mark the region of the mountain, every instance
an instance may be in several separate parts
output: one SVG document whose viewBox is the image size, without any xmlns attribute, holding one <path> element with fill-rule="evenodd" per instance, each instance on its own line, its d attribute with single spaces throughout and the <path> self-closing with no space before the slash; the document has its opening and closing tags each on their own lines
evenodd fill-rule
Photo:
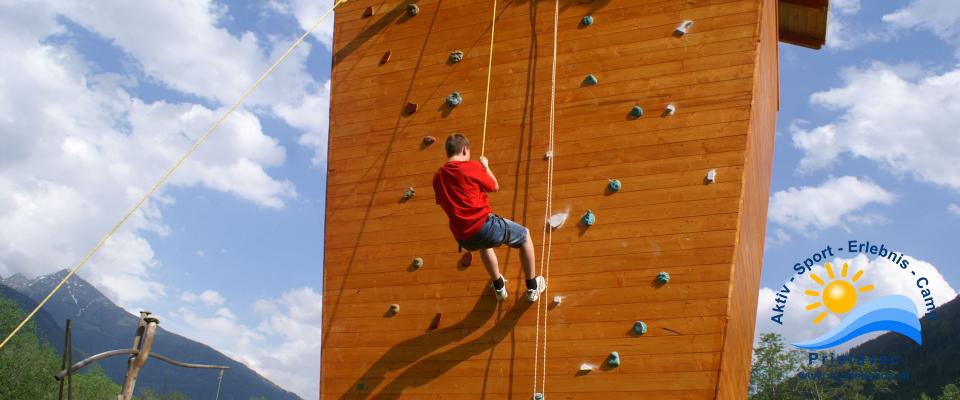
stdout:
<svg viewBox="0 0 960 400">
<path fill-rule="evenodd" d="M 939 394 L 944 385 L 960 381 L 960 345 L 957 334 L 960 329 L 960 296 L 937 307 L 935 321 L 925 316 L 921 320 L 923 343 L 921 347 L 911 340 L 898 334 L 886 333 L 862 344 L 850 350 L 849 354 L 855 356 L 875 356 L 884 355 L 901 356 L 902 364 L 892 368 L 901 373 L 906 372 L 909 377 L 905 380 L 900 380 L 897 385 L 892 387 L 892 393 L 884 394 L 877 394 L 876 399 L 916 399 L 923 393 L 930 395 Z"/>
<path fill-rule="evenodd" d="M 87 355 L 115 349 L 131 347 L 139 318 L 116 305 L 93 286 L 78 276 L 73 276 L 37 315 L 38 334 L 46 339 L 58 349 L 62 349 L 65 319 L 72 319 L 73 330 L 74 360 L 78 360 Z M 224 376 L 219 398 L 245 400 L 255 396 L 270 399 L 300 399 L 298 396 L 281 388 L 242 364 L 205 345 L 168 331 L 162 328 L 163 316 L 159 316 L 162 326 L 157 330 L 152 351 L 183 362 L 204 364 L 225 365 L 230 367 Z M 160 392 L 179 391 L 194 399 L 207 399 L 216 397 L 218 372 L 214 370 L 184 369 L 151 359 L 140 373 L 137 382 L 137 392 L 147 388 Z M 26 310 L 31 310 L 68 272 L 64 271 L 30 280 L 16 275 L 0 280 L 0 294 L 16 301 Z M 116 382 L 122 383 L 126 367 L 125 357 L 115 357 L 99 363 Z"/>
</svg>

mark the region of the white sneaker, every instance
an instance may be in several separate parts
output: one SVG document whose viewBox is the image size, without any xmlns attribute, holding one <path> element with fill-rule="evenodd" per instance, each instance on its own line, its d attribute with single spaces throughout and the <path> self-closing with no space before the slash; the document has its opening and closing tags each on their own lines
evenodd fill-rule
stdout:
<svg viewBox="0 0 960 400">
<path fill-rule="evenodd" d="M 502 301 L 506 299 L 508 296 L 508 292 L 506 288 L 507 281 L 508 280 L 504 279 L 504 287 L 498 291 L 495 287 L 491 281 L 491 287 L 494 291 L 496 297 L 498 301 Z"/>
<path fill-rule="evenodd" d="M 544 292 L 546 288 L 546 284 L 545 279 L 541 276 L 537 276 L 535 279 L 537 283 L 537 289 L 526 289 L 526 297 L 529 302 L 536 302 L 539 298 L 540 293 Z"/>
</svg>

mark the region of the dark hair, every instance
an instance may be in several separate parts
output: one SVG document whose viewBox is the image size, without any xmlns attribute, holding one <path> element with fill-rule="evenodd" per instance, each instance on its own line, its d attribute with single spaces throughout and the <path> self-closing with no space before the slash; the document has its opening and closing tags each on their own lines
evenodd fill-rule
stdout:
<svg viewBox="0 0 960 400">
<path fill-rule="evenodd" d="M 454 133 L 449 136 L 446 140 L 445 144 L 445 148 L 447 156 L 450 157 L 460 153 L 464 148 L 470 148 L 470 142 L 468 138 L 460 133 Z"/>
</svg>

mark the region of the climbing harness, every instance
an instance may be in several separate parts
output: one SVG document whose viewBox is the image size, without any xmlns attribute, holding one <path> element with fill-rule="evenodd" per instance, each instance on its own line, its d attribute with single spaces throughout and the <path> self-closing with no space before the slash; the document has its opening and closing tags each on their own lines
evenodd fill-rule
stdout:
<svg viewBox="0 0 960 400">
<path fill-rule="evenodd" d="M 53 296 L 114 234 L 169 178 L 211 135 L 273 72 L 279 65 L 285 61 L 300 44 L 341 4 L 347 0 L 336 0 L 332 6 L 318 19 L 316 23 L 302 34 L 240 97 L 236 102 L 221 115 L 188 149 L 121 218 L 70 270 L 60 281 L 36 306 L 24 319 L 21 323 L 14 328 L 0 344 L 0 350 L 20 331 Z"/>
<path fill-rule="evenodd" d="M 549 136 L 547 153 L 551 156 L 547 158 L 546 199 L 543 227 L 544 231 L 541 248 L 540 275 L 547 279 L 548 285 L 542 296 L 547 297 L 549 288 L 550 266 L 550 259 L 552 247 L 552 229 L 548 222 L 552 213 L 553 174 L 555 157 L 554 152 L 556 87 L 558 31 L 560 0 L 555 0 L 552 52 L 550 108 L 549 113 Z M 547 370 L 547 350 L 548 302 L 542 301 L 537 303 L 537 316 L 534 363 L 533 384 L 534 397 L 543 399 L 545 394 Z M 543 321 L 542 380 L 538 375 L 540 331 L 541 319 L 540 318 L 542 307 Z M 538 380 L 541 384 L 539 392 L 537 388 Z"/>
</svg>

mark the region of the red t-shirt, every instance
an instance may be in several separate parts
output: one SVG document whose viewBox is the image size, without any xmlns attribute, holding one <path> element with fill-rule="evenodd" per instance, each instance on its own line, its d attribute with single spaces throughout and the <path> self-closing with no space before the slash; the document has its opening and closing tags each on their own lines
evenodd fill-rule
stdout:
<svg viewBox="0 0 960 400">
<path fill-rule="evenodd" d="M 491 211 L 486 192 L 494 191 L 496 184 L 478 161 L 451 161 L 443 165 L 435 174 L 433 184 L 437 204 L 441 206 L 448 216 L 450 229 L 456 239 L 465 240 L 479 232 Z"/>
</svg>

